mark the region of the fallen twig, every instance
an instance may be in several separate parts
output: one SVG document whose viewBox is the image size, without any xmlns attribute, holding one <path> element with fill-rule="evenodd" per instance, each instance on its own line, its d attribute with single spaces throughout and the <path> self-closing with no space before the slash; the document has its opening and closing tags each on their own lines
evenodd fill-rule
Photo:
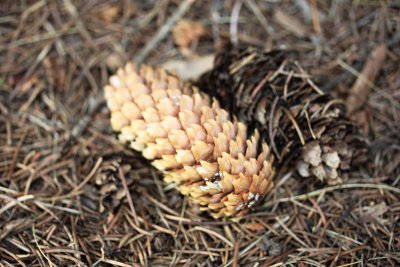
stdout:
<svg viewBox="0 0 400 267">
<path fill-rule="evenodd" d="M 349 95 L 346 100 L 347 111 L 348 115 L 352 114 L 360 108 L 366 101 L 370 92 L 370 88 L 373 86 L 373 82 L 375 79 L 385 59 L 387 50 L 386 45 L 382 44 L 376 47 L 372 52 L 362 71 L 353 86 L 350 90 Z"/>
</svg>

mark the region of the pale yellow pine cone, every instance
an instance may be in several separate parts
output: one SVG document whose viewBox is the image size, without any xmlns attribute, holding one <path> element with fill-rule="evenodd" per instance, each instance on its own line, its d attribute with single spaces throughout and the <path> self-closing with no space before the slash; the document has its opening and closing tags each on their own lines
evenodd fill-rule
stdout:
<svg viewBox="0 0 400 267">
<path fill-rule="evenodd" d="M 247 138 L 247 126 L 235 119 L 231 120 L 227 111 L 221 108 L 216 100 L 210 98 L 161 68 L 154 69 L 146 65 L 137 66 L 129 62 L 124 68 L 120 68 L 115 75 L 110 78 L 110 85 L 105 86 L 105 97 L 111 113 L 111 124 L 113 129 L 119 133 L 120 142 L 129 143 L 134 150 L 141 151 L 144 157 L 153 161 L 153 165 L 164 173 L 165 182 L 176 182 L 181 194 L 190 195 L 192 201 L 201 205 L 203 210 L 208 210 L 215 219 L 224 216 L 239 216 L 244 214 L 265 196 L 273 185 L 272 180 L 275 171 L 272 166 L 273 158 L 269 153 L 269 146 L 263 141 L 259 140 L 259 135 L 256 131 L 251 138 Z"/>
</svg>

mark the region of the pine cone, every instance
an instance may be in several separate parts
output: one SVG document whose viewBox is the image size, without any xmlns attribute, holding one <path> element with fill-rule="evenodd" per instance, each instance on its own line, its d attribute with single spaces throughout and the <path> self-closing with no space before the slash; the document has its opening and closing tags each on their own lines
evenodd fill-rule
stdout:
<svg viewBox="0 0 400 267">
<path fill-rule="evenodd" d="M 165 173 L 164 181 L 177 183 L 178 187 L 182 194 L 189 195 L 194 202 L 203 205 L 202 210 L 209 210 L 212 216 L 216 218 L 223 216 L 239 216 L 244 214 L 265 196 L 272 186 L 274 171 L 272 167 L 273 159 L 269 152 L 269 148 L 265 141 L 260 141 L 258 130 L 248 139 L 246 124 L 237 121 L 235 117 L 231 119 L 228 112 L 220 107 L 217 101 L 198 91 L 198 89 L 187 84 L 160 68 L 154 69 L 143 64 L 139 67 L 129 62 L 123 69 L 119 69 L 115 75 L 110 78 L 110 85 L 105 86 L 105 97 L 111 113 L 111 124 L 113 129 L 118 132 L 120 141 L 129 143 L 134 150 L 141 151 L 144 157 L 152 161 L 153 166 Z"/>
<path fill-rule="evenodd" d="M 357 128 L 345 115 L 344 106 L 341 101 L 321 92 L 293 58 L 293 53 L 282 51 L 265 52 L 254 48 L 234 48 L 230 47 L 217 54 L 213 69 L 202 76 L 196 84 L 201 90 L 218 99 L 222 106 L 238 116 L 239 121 L 246 123 L 250 129 L 260 129 L 261 137 L 267 141 L 279 162 L 275 166 L 280 169 L 286 164 L 297 169 L 300 175 L 304 177 L 315 176 L 331 185 L 341 183 L 352 163 L 365 161 L 366 155 L 365 143 L 356 135 Z"/>
</svg>

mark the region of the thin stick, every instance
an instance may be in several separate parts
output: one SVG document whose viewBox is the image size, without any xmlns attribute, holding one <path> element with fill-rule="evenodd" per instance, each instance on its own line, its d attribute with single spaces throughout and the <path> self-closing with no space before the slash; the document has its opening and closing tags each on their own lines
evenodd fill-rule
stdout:
<svg viewBox="0 0 400 267">
<path fill-rule="evenodd" d="M 350 90 L 349 95 L 346 100 L 346 106 L 348 111 L 348 115 L 352 114 L 355 111 L 362 107 L 367 100 L 368 96 L 370 92 L 370 88 L 378 89 L 374 84 L 374 81 L 384 62 L 387 54 L 387 49 L 385 45 L 382 45 L 378 45 L 372 52 L 363 69 L 361 73 L 357 75 L 358 77 L 352 88 Z"/>
<path fill-rule="evenodd" d="M 318 9 L 316 0 L 310 0 L 311 5 L 311 9 L 313 25 L 314 31 L 318 34 L 322 33 L 321 32 L 321 29 L 318 14 Z"/>
<path fill-rule="evenodd" d="M 387 93 L 384 91 L 379 89 L 375 84 L 370 81 L 353 67 L 345 63 L 343 60 L 339 59 L 337 61 L 339 65 L 358 78 L 363 80 L 363 82 L 367 83 L 372 89 L 380 94 L 384 97 L 389 101 L 390 101 L 392 105 L 399 109 L 400 109 L 400 106 L 398 102 L 394 101 L 392 97 Z M 348 101 L 347 98 L 346 101 Z"/>
</svg>

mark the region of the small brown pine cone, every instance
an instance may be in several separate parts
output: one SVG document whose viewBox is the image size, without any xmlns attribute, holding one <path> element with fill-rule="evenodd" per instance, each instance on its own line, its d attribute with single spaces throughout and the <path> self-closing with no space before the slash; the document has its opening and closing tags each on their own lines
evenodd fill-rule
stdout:
<svg viewBox="0 0 400 267">
<path fill-rule="evenodd" d="M 351 165 L 363 162 L 366 158 L 366 145 L 357 133 L 357 128 L 345 115 L 345 109 L 340 100 L 335 99 L 319 90 L 300 66 L 293 58 L 290 52 L 277 50 L 271 52 L 267 52 L 254 48 L 237 48 L 229 47 L 216 55 L 213 69 L 202 76 L 196 84 L 201 90 L 218 99 L 222 107 L 227 109 L 237 116 L 240 121 L 246 123 L 250 130 L 259 129 L 261 138 L 267 140 L 278 161 L 276 165 L 277 169 L 281 169 L 286 165 L 297 168 L 298 173 L 303 177 L 315 177 L 329 184 L 337 184 L 342 183 Z"/>
<path fill-rule="evenodd" d="M 141 151 L 144 157 L 150 160 L 156 168 L 164 172 L 164 181 L 177 183 L 182 194 L 190 195 L 192 201 L 203 206 L 201 210 L 208 210 L 215 219 L 224 216 L 239 216 L 244 214 L 265 196 L 273 185 L 272 180 L 274 173 L 272 166 L 273 158 L 270 154 L 268 145 L 260 140 L 258 130 L 248 139 L 246 125 L 237 121 L 235 117 L 231 119 L 228 112 L 220 107 L 216 100 L 209 97 L 161 68 L 153 69 L 145 64 L 139 67 L 129 62 L 125 67 L 118 70 L 116 74 L 110 78 L 110 85 L 105 86 L 105 97 L 111 113 L 111 124 L 113 129 L 118 132 L 120 141 L 129 143 L 134 150 Z"/>
</svg>

